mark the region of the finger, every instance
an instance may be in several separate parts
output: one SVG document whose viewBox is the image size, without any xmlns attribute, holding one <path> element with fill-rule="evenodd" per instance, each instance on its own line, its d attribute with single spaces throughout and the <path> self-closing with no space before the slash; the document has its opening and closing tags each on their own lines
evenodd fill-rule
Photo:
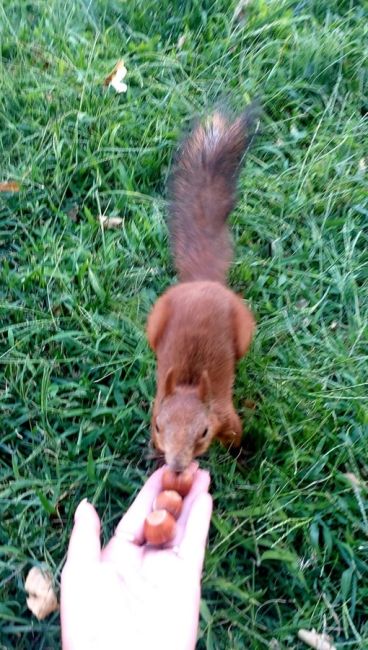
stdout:
<svg viewBox="0 0 368 650">
<path fill-rule="evenodd" d="M 97 513 L 94 507 L 85 498 L 77 507 L 74 517 L 74 526 L 71 534 L 68 551 L 67 562 L 70 565 L 78 566 L 83 564 L 87 564 L 92 561 L 99 561 L 101 551 L 100 538 L 100 521 Z"/>
<path fill-rule="evenodd" d="M 190 513 L 194 503 L 198 496 L 202 494 L 208 493 L 210 482 L 210 474 L 205 470 L 198 470 L 195 476 L 193 484 L 190 492 L 184 500 L 183 503 L 183 509 L 177 523 L 175 538 L 170 546 L 179 546 L 183 538 Z"/>
<path fill-rule="evenodd" d="M 115 536 L 129 542 L 134 542 L 137 544 L 142 544 L 144 540 L 143 532 L 144 522 L 145 518 L 152 509 L 152 504 L 154 499 L 162 489 L 162 475 L 164 466 L 154 472 L 147 481 L 140 491 L 132 504 L 120 521 L 115 532 Z"/>
<path fill-rule="evenodd" d="M 180 558 L 189 563 L 194 569 L 200 575 L 202 569 L 205 551 L 206 542 L 212 513 L 212 498 L 210 494 L 206 493 L 201 493 L 196 499 L 189 514 L 182 541 L 179 547 L 179 553 Z"/>
</svg>

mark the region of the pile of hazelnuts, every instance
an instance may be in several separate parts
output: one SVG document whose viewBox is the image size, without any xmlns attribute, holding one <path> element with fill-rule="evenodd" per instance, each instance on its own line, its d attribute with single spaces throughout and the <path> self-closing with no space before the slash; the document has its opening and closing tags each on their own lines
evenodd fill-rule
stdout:
<svg viewBox="0 0 368 650">
<path fill-rule="evenodd" d="M 193 476 L 190 470 L 186 470 L 178 474 L 166 467 L 162 476 L 162 490 L 155 499 L 153 503 L 153 511 L 146 518 L 144 525 L 144 534 L 146 542 L 155 546 L 160 546 L 174 540 L 176 529 L 176 521 L 182 511 L 183 499 L 190 491 L 193 481 Z"/>
</svg>

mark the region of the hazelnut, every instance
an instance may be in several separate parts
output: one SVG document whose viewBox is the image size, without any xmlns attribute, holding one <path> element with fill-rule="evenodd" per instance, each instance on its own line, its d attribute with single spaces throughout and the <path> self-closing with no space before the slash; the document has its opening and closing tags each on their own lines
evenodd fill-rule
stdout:
<svg viewBox="0 0 368 650">
<path fill-rule="evenodd" d="M 176 525 L 175 520 L 171 514 L 165 510 L 161 509 L 159 510 L 155 510 L 147 516 L 144 525 L 144 535 L 147 542 L 153 545 L 158 546 L 170 542 L 174 538 L 176 530 Z"/>
<path fill-rule="evenodd" d="M 168 468 L 163 471 L 162 484 L 164 490 L 174 490 L 184 497 L 189 493 L 193 483 L 193 476 L 189 468 L 178 474 L 174 472 Z"/>
<path fill-rule="evenodd" d="M 179 517 L 182 509 L 182 502 L 183 500 L 179 493 L 173 490 L 164 490 L 156 497 L 153 503 L 153 510 L 161 510 L 159 509 L 167 510 L 176 520 Z"/>
</svg>

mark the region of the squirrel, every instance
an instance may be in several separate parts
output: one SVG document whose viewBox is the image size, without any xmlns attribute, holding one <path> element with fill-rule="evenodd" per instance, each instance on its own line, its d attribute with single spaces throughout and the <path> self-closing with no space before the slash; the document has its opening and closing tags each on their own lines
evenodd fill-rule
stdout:
<svg viewBox="0 0 368 650">
<path fill-rule="evenodd" d="M 194 458 L 204 453 L 214 438 L 229 446 L 240 446 L 242 434 L 241 421 L 233 406 L 232 395 L 236 362 L 248 351 L 255 329 L 255 319 L 240 297 L 226 287 L 226 275 L 233 255 L 226 221 L 235 204 L 237 182 L 243 157 L 253 137 L 258 116 L 257 106 L 251 105 L 236 119 L 231 121 L 221 112 L 216 112 L 204 123 L 198 123 L 180 147 L 169 180 L 169 228 L 173 258 L 180 282 L 168 289 L 155 303 L 148 317 L 147 328 L 148 341 L 157 358 L 157 387 L 152 416 L 151 432 L 153 445 L 173 471 L 182 472 Z"/>
</svg>

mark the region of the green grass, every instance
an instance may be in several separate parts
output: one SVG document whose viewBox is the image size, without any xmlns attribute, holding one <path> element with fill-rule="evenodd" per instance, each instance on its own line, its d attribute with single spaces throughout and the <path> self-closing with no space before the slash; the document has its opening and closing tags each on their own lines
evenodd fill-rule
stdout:
<svg viewBox="0 0 368 650">
<path fill-rule="evenodd" d="M 96 504 L 108 535 L 154 465 L 148 458 L 149 414 L 155 387 L 155 363 L 143 334 L 147 312 L 158 295 L 175 280 L 169 255 L 165 219 L 165 178 L 181 128 L 225 96 L 235 110 L 259 94 L 263 103 L 262 133 L 248 158 L 240 186 L 240 202 L 232 217 L 236 254 L 230 275 L 231 286 L 249 300 L 260 325 L 250 354 L 239 365 L 235 392 L 245 431 L 244 451 L 238 458 L 215 445 L 201 464 L 211 470 L 214 512 L 205 567 L 198 650 L 303 648 L 296 635 L 301 626 L 332 634 L 339 649 L 368 648 L 368 404 L 367 400 L 368 308 L 367 111 L 367 17 L 363 3 L 338 0 L 250 0 L 239 19 L 233 19 L 236 2 L 223 0 L 174 2 L 101 0 L 4 0 L 0 5 L 0 180 L 19 180 L 20 194 L 0 194 L 0 590 L 0 649 L 56 648 L 60 642 L 58 614 L 38 624 L 25 607 L 24 578 L 33 563 L 47 562 L 58 582 L 76 505 L 86 495 Z M 128 68 L 126 96 L 104 91 L 101 82 L 122 55 Z M 125 217 L 122 230 L 102 232 L 96 217 L 100 213 Z M 352 472 L 359 483 L 354 486 L 345 475 Z M 77 222 L 69 217 L 75 205 L 78 209 Z"/>
</svg>

